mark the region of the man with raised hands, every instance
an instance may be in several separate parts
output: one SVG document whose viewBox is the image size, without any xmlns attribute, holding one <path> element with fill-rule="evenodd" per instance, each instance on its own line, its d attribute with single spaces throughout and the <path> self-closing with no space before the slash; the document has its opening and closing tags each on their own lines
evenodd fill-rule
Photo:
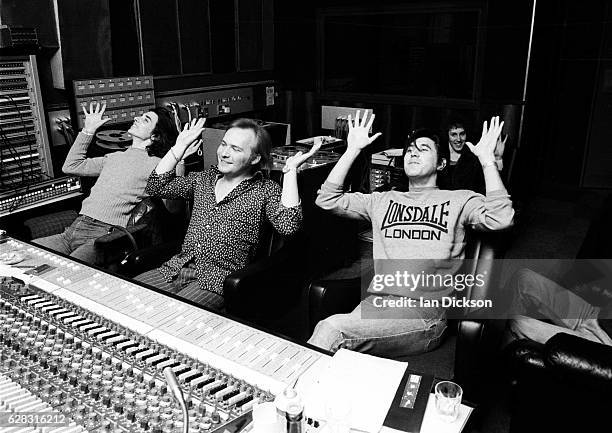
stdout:
<svg viewBox="0 0 612 433">
<path fill-rule="evenodd" d="M 476 145 L 467 144 L 481 164 L 486 184 L 486 196 L 468 190 L 442 191 L 436 186 L 437 174 L 444 166 L 440 153 L 438 136 L 428 129 L 417 129 L 407 141 L 403 154 L 404 171 L 408 179 L 409 192 L 389 191 L 369 194 L 344 192 L 343 185 L 349 169 L 359 154 L 381 134 L 369 135 L 374 119 L 374 114 L 368 119 L 357 111 L 355 119 L 349 118 L 349 131 L 346 151 L 337 163 L 320 189 L 316 203 L 319 207 L 344 217 L 371 221 L 373 233 L 373 253 L 375 274 L 367 289 L 363 300 L 351 313 L 334 315 L 318 323 L 309 343 L 333 351 L 343 348 L 385 356 L 394 357 L 425 352 L 436 348 L 441 342 L 446 325 L 446 310 L 443 303 L 453 299 L 453 291 L 459 289 L 458 285 L 446 284 L 449 278 L 454 282 L 464 254 L 466 227 L 487 231 L 504 229 L 512 225 L 514 212 L 511 201 L 497 170 L 494 152 L 497 140 L 503 126 L 498 117 L 491 118 L 490 125 L 484 121 L 481 139 Z"/>
<path fill-rule="evenodd" d="M 101 264 L 101 255 L 96 249 L 94 240 L 112 231 L 113 226 L 126 227 L 133 209 L 148 195 L 145 191 L 149 175 L 169 149 L 174 145 L 179 133 L 169 112 L 164 108 L 155 108 L 135 118 L 128 131 L 132 138 L 132 145 L 123 152 L 114 152 L 101 157 L 86 157 L 87 151 L 94 138 L 96 131 L 111 119 L 103 115 L 107 104 L 91 103 L 88 111 L 86 105 L 82 106 L 85 116 L 84 127 L 78 135 L 67 156 L 62 168 L 65 174 L 97 178 L 89 196 L 83 201 L 79 215 L 75 220 L 63 233 L 36 239 L 33 242 L 91 264 Z"/>
</svg>

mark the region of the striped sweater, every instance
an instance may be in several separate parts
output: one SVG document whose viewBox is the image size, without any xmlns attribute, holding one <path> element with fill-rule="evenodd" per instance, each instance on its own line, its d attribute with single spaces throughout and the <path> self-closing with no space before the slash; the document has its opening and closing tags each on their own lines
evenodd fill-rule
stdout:
<svg viewBox="0 0 612 433">
<path fill-rule="evenodd" d="M 71 175 L 98 177 L 98 179 L 93 187 L 89 196 L 83 201 L 80 214 L 85 215 L 105 223 L 125 227 L 132 211 L 139 202 L 146 196 L 145 189 L 150 173 L 158 164 L 161 158 L 149 156 L 146 150 L 131 147 L 123 152 L 114 152 L 101 157 L 87 158 L 86 154 L 93 137 L 80 132 L 68 154 L 62 169 L 64 173 Z"/>
</svg>

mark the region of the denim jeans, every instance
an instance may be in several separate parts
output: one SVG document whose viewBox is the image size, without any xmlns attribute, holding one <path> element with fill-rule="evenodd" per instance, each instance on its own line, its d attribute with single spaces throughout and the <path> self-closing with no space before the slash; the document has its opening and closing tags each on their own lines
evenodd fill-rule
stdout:
<svg viewBox="0 0 612 433">
<path fill-rule="evenodd" d="M 111 230 L 112 226 L 84 215 L 79 215 L 70 226 L 65 229 L 63 233 L 36 239 L 33 242 L 53 250 L 76 258 L 88 263 L 96 265 L 100 265 L 103 258 L 102 254 L 98 251 L 94 244 L 95 239 L 107 234 Z"/>
<path fill-rule="evenodd" d="M 578 336 L 595 342 L 612 345 L 612 339 L 602 330 L 597 321 L 600 309 L 593 306 L 577 295 L 553 281 L 529 269 L 522 269 L 515 274 L 509 285 L 510 289 L 514 291 L 514 299 L 512 307 L 513 316 L 509 322 L 510 339 L 527 338 L 537 342 L 544 343 L 557 333 L 565 333 Z M 553 323 L 548 323 L 542 320 L 547 320 Z"/>
<path fill-rule="evenodd" d="M 374 307 L 374 296 L 369 296 L 360 303 L 351 313 L 334 315 L 323 320 L 318 323 L 308 343 L 334 352 L 343 348 L 385 357 L 396 357 L 421 353 L 432 350 L 440 345 L 447 323 L 444 308 L 402 308 L 397 311 Z M 397 298 L 389 295 L 385 298 Z"/>
</svg>

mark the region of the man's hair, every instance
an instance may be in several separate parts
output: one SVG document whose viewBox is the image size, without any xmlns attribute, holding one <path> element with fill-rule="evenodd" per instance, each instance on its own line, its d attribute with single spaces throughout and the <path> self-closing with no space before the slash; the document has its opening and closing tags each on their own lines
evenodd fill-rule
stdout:
<svg viewBox="0 0 612 433">
<path fill-rule="evenodd" d="M 466 132 L 465 122 L 460 119 L 452 119 L 449 123 L 447 129 L 447 131 L 449 131 L 453 129 L 464 129 Z"/>
<path fill-rule="evenodd" d="M 162 107 L 156 107 L 149 111 L 156 113 L 158 117 L 158 120 L 156 125 L 152 132 L 151 143 L 146 149 L 149 156 L 163 157 L 175 143 L 179 132 L 177 131 L 175 122 L 172 116 L 168 110 Z"/>
<path fill-rule="evenodd" d="M 410 145 L 416 142 L 417 139 L 425 137 L 430 139 L 434 142 L 437 155 L 437 163 L 440 164 L 444 156 L 440 150 L 440 141 L 439 137 L 433 130 L 425 128 L 420 128 L 413 131 L 408 135 L 403 149 L 402 158 L 404 158 L 407 152 Z"/>
<path fill-rule="evenodd" d="M 260 156 L 259 162 L 253 166 L 254 171 L 263 170 L 268 170 L 270 166 L 272 143 L 271 137 L 264 127 L 255 120 L 244 118 L 240 118 L 231 123 L 230 128 L 238 128 L 250 130 L 255 134 L 255 145 L 253 151 Z"/>
</svg>

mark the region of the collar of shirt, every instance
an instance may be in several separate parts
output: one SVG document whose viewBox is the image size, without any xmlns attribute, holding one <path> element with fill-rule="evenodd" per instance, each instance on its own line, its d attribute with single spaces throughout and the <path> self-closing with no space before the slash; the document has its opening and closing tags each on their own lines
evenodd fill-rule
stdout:
<svg viewBox="0 0 612 433">
<path fill-rule="evenodd" d="M 258 180 L 263 177 L 263 172 L 260 170 L 256 171 L 253 176 L 249 178 L 244 180 L 243 182 L 249 182 Z M 210 167 L 212 171 L 215 176 L 215 180 L 218 180 L 221 176 L 222 178 L 222 174 L 219 170 L 216 165 L 211 165 L 211 167 Z"/>
<path fill-rule="evenodd" d="M 263 174 L 261 170 L 255 172 L 253 176 L 242 181 L 228 194 L 221 200 L 218 204 L 226 202 L 231 200 L 241 194 L 248 189 L 252 185 L 260 180 L 264 178 Z M 216 183 L 223 175 L 216 166 L 211 166 L 213 176 L 211 178 L 210 191 L 215 197 L 215 187 Z"/>
</svg>

